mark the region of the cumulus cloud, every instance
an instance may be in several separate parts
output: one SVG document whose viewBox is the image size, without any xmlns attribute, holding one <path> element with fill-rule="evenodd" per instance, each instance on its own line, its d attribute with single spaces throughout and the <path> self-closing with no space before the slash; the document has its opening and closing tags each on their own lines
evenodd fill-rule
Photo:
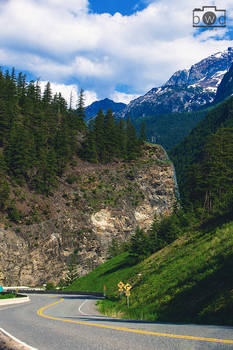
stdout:
<svg viewBox="0 0 233 350">
<path fill-rule="evenodd" d="M 114 96 L 115 100 L 121 98 L 127 101 L 134 96 L 145 92 L 151 88 L 163 84 L 176 70 L 186 68 L 212 53 L 223 50 L 232 45 L 229 33 L 232 29 L 232 22 L 233 14 L 231 0 L 218 0 L 214 3 L 220 8 L 227 8 L 228 26 L 224 29 L 199 33 L 192 25 L 192 9 L 198 7 L 202 7 L 202 1 L 192 0 L 166 0 L 148 1 L 148 7 L 130 16 L 122 16 L 119 12 L 114 15 L 106 14 L 93 14 L 88 11 L 88 0 L 9 0 L 0 2 L 0 60 L 2 65 L 13 65 L 20 69 L 29 70 L 43 80 L 50 80 L 58 84 L 68 84 L 69 80 L 76 80 L 80 86 L 101 98 Z M 129 95 L 115 88 L 120 85 L 128 87 Z"/>
<path fill-rule="evenodd" d="M 115 92 L 111 95 L 110 96 L 111 99 L 116 102 L 122 102 L 126 104 L 128 104 L 131 100 L 135 99 L 140 96 L 137 94 L 129 94 L 116 91 L 113 91 Z"/>
</svg>

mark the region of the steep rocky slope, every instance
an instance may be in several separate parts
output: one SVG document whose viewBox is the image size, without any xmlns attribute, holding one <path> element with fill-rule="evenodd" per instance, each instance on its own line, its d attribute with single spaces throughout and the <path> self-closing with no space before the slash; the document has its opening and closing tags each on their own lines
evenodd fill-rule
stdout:
<svg viewBox="0 0 233 350">
<path fill-rule="evenodd" d="M 218 103 L 221 102 L 228 97 L 232 96 L 233 92 L 233 66 L 232 64 L 229 70 L 224 76 L 222 80 L 220 86 L 219 84 L 218 88 L 214 102 L 214 103 Z"/>
<path fill-rule="evenodd" d="M 174 170 L 163 149 L 159 146 L 146 144 L 144 151 L 144 155 L 138 160 L 129 164 L 117 162 L 106 165 L 91 164 L 77 159 L 62 178 L 60 185 L 52 197 L 46 198 L 29 192 L 27 188 L 20 188 L 15 184 L 11 195 L 19 214 L 19 218 L 16 223 L 9 222 L 5 215 L 1 217 L 0 232 L 0 283 L 7 285 L 14 284 L 41 285 L 48 281 L 57 282 L 66 275 L 70 262 L 77 264 L 79 274 L 85 274 L 101 263 L 106 259 L 108 247 L 114 238 L 122 242 L 128 239 L 138 225 L 143 228 L 150 226 L 155 215 L 170 213 L 175 200 L 174 191 L 175 191 Z"/>
</svg>

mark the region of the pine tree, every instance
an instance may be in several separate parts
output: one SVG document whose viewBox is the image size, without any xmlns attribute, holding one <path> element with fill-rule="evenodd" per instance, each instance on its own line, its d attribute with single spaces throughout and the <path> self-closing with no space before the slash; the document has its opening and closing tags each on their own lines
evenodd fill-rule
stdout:
<svg viewBox="0 0 233 350">
<path fill-rule="evenodd" d="M 51 85 L 49 81 L 46 85 L 43 95 L 43 96 L 42 100 L 45 106 L 46 106 L 50 104 L 52 100 L 52 94 Z"/>
<path fill-rule="evenodd" d="M 127 136 L 127 159 L 130 161 L 136 159 L 139 155 L 140 148 L 139 147 L 139 140 L 138 142 L 136 131 L 134 127 L 129 118 L 127 120 L 127 130 L 126 128 Z"/>
<path fill-rule="evenodd" d="M 4 150 L 4 157 L 10 173 L 14 175 L 18 181 L 22 182 L 27 175 L 28 170 L 32 167 L 35 155 L 34 150 L 34 141 L 31 134 L 29 132 L 23 125 L 22 123 L 15 123 L 11 130 L 10 136 L 8 144 Z"/>
<path fill-rule="evenodd" d="M 48 196 L 56 186 L 57 184 L 57 162 L 56 155 L 54 149 L 49 149 L 43 148 L 45 149 L 41 149 L 40 163 L 36 174 L 33 181 L 35 189 L 39 192 L 44 194 Z"/>
<path fill-rule="evenodd" d="M 139 137 L 140 144 L 143 144 L 146 140 L 146 126 L 145 122 L 143 122 L 141 123 L 140 134 L 140 139 Z"/>
<path fill-rule="evenodd" d="M 96 151 L 98 155 L 98 157 L 101 162 L 105 161 L 106 157 L 105 140 L 105 133 L 104 126 L 105 128 L 104 121 L 105 117 L 103 112 L 102 109 L 100 109 L 96 117 L 94 125 L 95 143 L 96 147 Z"/>
<path fill-rule="evenodd" d="M 126 159 L 127 157 L 127 137 L 126 132 L 125 123 L 123 119 L 120 119 L 119 123 L 118 121 L 116 132 L 117 136 L 117 140 L 119 151 L 119 157 L 122 159 Z"/>
<path fill-rule="evenodd" d="M 26 93 L 26 85 L 27 87 L 26 80 L 26 75 L 20 72 L 18 75 L 17 82 L 17 93 L 18 97 L 19 105 L 21 108 L 23 107 L 25 103 Z"/>
<path fill-rule="evenodd" d="M 141 229 L 138 226 L 135 233 L 131 238 L 130 243 L 130 250 L 129 248 L 130 256 L 133 257 L 136 261 L 134 262 L 137 262 L 145 259 L 150 253 L 150 244 L 148 235 Z"/>
<path fill-rule="evenodd" d="M 116 126 L 115 126 L 113 114 L 111 109 L 108 109 L 107 113 L 105 117 L 104 126 L 104 139 L 105 157 L 105 161 L 108 162 L 115 156 L 119 155 L 119 150 L 117 142 Z"/>
<path fill-rule="evenodd" d="M 85 122 L 86 115 L 85 114 L 85 107 L 84 90 L 82 89 L 81 88 L 78 100 L 77 109 L 77 114 L 75 119 L 75 123 L 74 125 L 79 131 L 83 131 L 86 129 Z"/>
<path fill-rule="evenodd" d="M 98 162 L 98 156 L 96 148 L 96 140 L 94 130 L 89 128 L 87 135 L 85 144 L 83 146 L 83 155 L 84 159 L 89 160 L 87 161 L 92 162 L 94 163 Z"/>
<path fill-rule="evenodd" d="M 9 131 L 10 127 L 9 118 L 7 114 L 6 108 L 7 108 L 4 100 L 5 99 L 0 96 L 0 147 L 2 147 L 5 143 L 8 138 Z"/>
<path fill-rule="evenodd" d="M 5 207 L 9 198 L 10 194 L 10 188 L 9 183 L 6 178 L 7 168 L 3 155 L 0 152 L 0 210 L 3 210 Z"/>
<path fill-rule="evenodd" d="M 10 76 L 9 72 L 7 69 L 4 76 L 5 81 L 4 84 L 3 96 L 4 100 L 6 117 L 10 130 L 10 126 L 14 123 L 19 112 L 18 101 L 17 90 L 14 73 Z"/>
</svg>

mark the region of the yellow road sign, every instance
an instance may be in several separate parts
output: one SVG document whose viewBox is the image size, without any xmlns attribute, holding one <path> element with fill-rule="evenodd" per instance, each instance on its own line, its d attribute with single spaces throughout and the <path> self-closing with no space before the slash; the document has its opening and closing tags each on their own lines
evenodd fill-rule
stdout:
<svg viewBox="0 0 233 350">
<path fill-rule="evenodd" d="M 131 294 L 130 291 L 126 291 L 125 294 L 128 298 Z"/>
<path fill-rule="evenodd" d="M 121 280 L 118 284 L 118 286 L 120 289 L 124 288 L 124 284 Z"/>
<path fill-rule="evenodd" d="M 125 290 L 130 291 L 130 289 L 133 287 L 128 283 L 124 286 Z"/>
</svg>

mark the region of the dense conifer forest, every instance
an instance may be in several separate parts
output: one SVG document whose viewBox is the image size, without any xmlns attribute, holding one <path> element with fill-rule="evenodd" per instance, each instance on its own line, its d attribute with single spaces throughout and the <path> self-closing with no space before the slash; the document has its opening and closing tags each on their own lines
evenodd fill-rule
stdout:
<svg viewBox="0 0 233 350">
<path fill-rule="evenodd" d="M 233 116 L 232 112 L 233 102 L 233 98 L 229 98 L 207 114 L 204 120 L 200 122 L 182 142 L 170 151 L 170 156 L 175 165 L 180 191 L 183 201 L 186 205 L 191 204 L 196 208 L 199 207 L 205 208 L 208 212 L 214 210 L 215 206 L 223 206 L 225 201 L 232 197 L 233 169 Z"/>
<path fill-rule="evenodd" d="M 85 122 L 84 92 L 81 90 L 76 108 L 70 107 L 60 93 L 53 94 L 49 81 L 42 94 L 39 81 L 27 82 L 26 75 L 20 73 L 16 75 L 14 68 L 10 71 L 0 71 L 0 208 L 3 209 L 10 193 L 10 188 L 12 183 L 22 186 L 26 184 L 30 190 L 46 195 L 50 195 L 57 184 L 57 180 L 63 173 L 65 169 L 76 155 L 86 161 L 107 163 L 114 160 L 130 161 L 139 156 L 142 139 L 137 137 L 136 132 L 130 120 L 117 122 L 110 109 L 105 116 L 101 110 L 95 121 L 87 126 Z"/>
</svg>

